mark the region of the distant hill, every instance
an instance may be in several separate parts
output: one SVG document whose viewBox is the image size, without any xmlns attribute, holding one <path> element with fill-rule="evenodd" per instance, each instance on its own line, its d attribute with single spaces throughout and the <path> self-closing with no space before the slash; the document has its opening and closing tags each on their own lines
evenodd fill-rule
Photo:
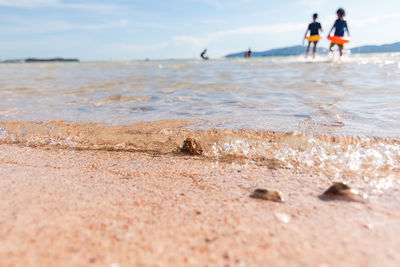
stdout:
<svg viewBox="0 0 400 267">
<path fill-rule="evenodd" d="M 294 46 L 282 48 L 273 49 L 261 52 L 252 52 L 252 57 L 266 57 L 285 56 L 292 56 L 301 55 L 305 53 L 306 46 L 298 45 Z M 242 52 L 230 54 L 225 56 L 227 58 L 244 57 L 244 55 L 245 51 Z M 327 53 L 329 49 L 318 47 L 317 49 L 317 53 Z M 310 53 L 312 51 L 312 47 L 311 49 Z"/>
<path fill-rule="evenodd" d="M 79 62 L 79 59 L 73 59 L 75 58 L 70 59 L 60 58 L 50 58 L 46 59 L 40 58 L 29 58 L 25 59 L 12 59 L 8 60 L 0 61 L 0 63 L 21 63 L 25 62 L 27 63 L 46 62 Z"/>
<path fill-rule="evenodd" d="M 397 43 L 381 45 L 370 45 L 357 47 L 350 49 L 352 53 L 356 53 L 354 54 L 361 53 L 376 53 L 395 52 L 400 52 L 400 42 L 397 42 Z"/>
<path fill-rule="evenodd" d="M 305 54 L 306 46 L 296 45 L 298 46 L 293 46 L 289 47 L 273 49 L 261 52 L 252 52 L 252 57 L 268 57 L 291 56 L 295 56 Z M 354 54 L 367 53 L 375 53 L 396 52 L 400 52 L 400 42 L 382 45 L 378 46 L 374 45 L 356 47 L 349 50 Z M 244 57 L 245 51 L 237 53 L 229 54 L 225 56 L 227 58 Z M 329 52 L 328 48 L 318 47 L 317 53 L 321 54 L 325 54 Z"/>
</svg>

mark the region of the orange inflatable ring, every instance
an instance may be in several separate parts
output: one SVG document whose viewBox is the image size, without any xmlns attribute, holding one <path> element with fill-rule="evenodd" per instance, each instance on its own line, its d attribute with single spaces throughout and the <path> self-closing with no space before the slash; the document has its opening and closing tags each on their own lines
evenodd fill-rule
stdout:
<svg viewBox="0 0 400 267">
<path fill-rule="evenodd" d="M 326 38 L 332 42 L 332 43 L 340 45 L 347 43 L 349 43 L 351 39 L 339 36 L 329 36 Z"/>
<path fill-rule="evenodd" d="M 308 36 L 304 37 L 309 41 L 312 42 L 316 42 L 323 38 L 322 36 L 318 35 L 310 35 L 312 36 Z"/>
</svg>

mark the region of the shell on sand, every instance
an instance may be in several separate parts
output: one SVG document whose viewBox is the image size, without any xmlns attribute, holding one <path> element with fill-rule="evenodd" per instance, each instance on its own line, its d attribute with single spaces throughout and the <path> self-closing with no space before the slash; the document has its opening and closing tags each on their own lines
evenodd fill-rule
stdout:
<svg viewBox="0 0 400 267">
<path fill-rule="evenodd" d="M 188 137 L 183 143 L 181 150 L 182 153 L 185 153 L 193 155 L 201 155 L 203 152 L 203 150 L 200 144 L 194 138 Z"/>
<path fill-rule="evenodd" d="M 251 195 L 249 196 L 252 198 L 262 199 L 265 200 L 279 202 L 283 202 L 284 200 L 284 199 L 281 192 L 277 190 L 258 189 L 255 189 Z"/>
<path fill-rule="evenodd" d="M 321 198 L 331 199 L 352 200 L 352 201 L 357 200 L 361 200 L 363 196 L 360 196 L 359 192 L 353 189 L 345 183 L 341 182 L 335 182 L 322 194 Z"/>
</svg>

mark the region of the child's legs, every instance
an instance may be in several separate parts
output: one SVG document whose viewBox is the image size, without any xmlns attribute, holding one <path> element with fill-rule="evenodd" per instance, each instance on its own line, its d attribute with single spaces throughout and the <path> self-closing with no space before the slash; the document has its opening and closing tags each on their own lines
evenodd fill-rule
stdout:
<svg viewBox="0 0 400 267">
<path fill-rule="evenodd" d="M 336 44 L 332 43 L 330 45 L 330 51 L 333 52 L 333 48 L 335 45 Z"/>
<path fill-rule="evenodd" d="M 315 43 L 314 41 L 313 53 L 315 54 L 316 53 L 317 45 L 318 41 L 316 41 Z"/>
<path fill-rule="evenodd" d="M 339 46 L 340 56 L 342 56 L 343 52 L 343 44 L 339 44 L 341 45 L 337 45 Z"/>
<path fill-rule="evenodd" d="M 307 47 L 306 54 L 306 58 L 308 56 L 310 48 L 311 42 L 309 42 Z"/>
</svg>

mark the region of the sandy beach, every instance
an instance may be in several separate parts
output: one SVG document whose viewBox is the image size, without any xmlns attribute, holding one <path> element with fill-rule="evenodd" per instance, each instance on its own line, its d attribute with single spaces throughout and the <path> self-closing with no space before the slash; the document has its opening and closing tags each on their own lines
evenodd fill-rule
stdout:
<svg viewBox="0 0 400 267">
<path fill-rule="evenodd" d="M 359 1 L 341 1 L 344 7 L 324 1 L 235 1 L 211 0 L 177 1 L 0 0 L 3 9 L 0 66 L 0 267 L 59 267 L 204 266 L 400 267 L 400 43 L 395 34 L 399 25 L 400 1 L 380 0 L 379 7 Z"/>
<path fill-rule="evenodd" d="M 341 201 L 323 201 L 317 197 L 329 186 L 331 182 L 312 175 L 259 165 L 223 163 L 195 156 L 175 155 L 155 156 L 147 153 L 92 151 L 51 148 L 34 148 L 18 145 L 2 144 L 0 151 L 0 266 L 194 266 L 396 266 L 400 260 L 398 252 L 400 248 L 400 203 L 395 197 L 399 189 L 395 186 L 388 192 L 371 196 L 366 203 Z M 253 199 L 248 197 L 255 188 L 279 189 L 284 194 L 285 202 L 279 203 Z"/>
</svg>

